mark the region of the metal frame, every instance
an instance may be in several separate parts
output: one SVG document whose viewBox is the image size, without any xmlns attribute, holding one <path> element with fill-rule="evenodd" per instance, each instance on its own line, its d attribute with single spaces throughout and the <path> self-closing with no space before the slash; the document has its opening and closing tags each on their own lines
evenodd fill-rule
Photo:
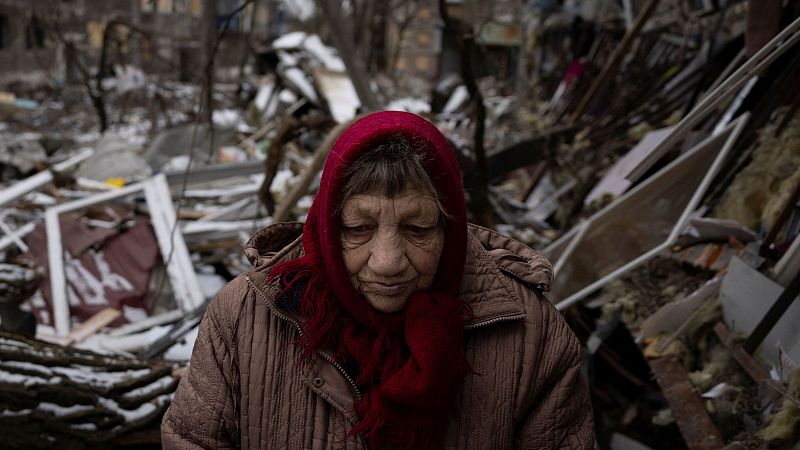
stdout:
<svg viewBox="0 0 800 450">
<path fill-rule="evenodd" d="M 257 202 L 257 198 L 254 196 L 250 196 L 237 201 L 229 205 L 223 207 L 197 220 L 197 222 L 211 222 L 223 220 L 233 220 L 236 218 L 236 214 L 244 210 Z"/>
<path fill-rule="evenodd" d="M 638 267 L 666 249 L 672 246 L 685 227 L 693 211 L 697 208 L 705 193 L 749 119 L 748 112 L 731 123 L 723 132 L 730 132 L 717 155 L 665 241 L 606 275 L 556 304 L 557 310 L 563 310 L 577 303 L 596 290 L 603 287 L 620 276 Z M 627 193 L 591 217 L 545 249 L 545 255 L 549 254 L 556 247 L 562 245 L 566 242 L 567 246 L 553 266 L 560 269 L 593 223 L 613 210 L 615 206 L 631 197 L 660 178 L 660 176 L 668 172 L 715 137 L 712 136 L 695 146 L 694 150 L 686 153 L 671 163 L 656 174 Z"/>
<path fill-rule="evenodd" d="M 194 267 L 182 234 L 176 224 L 176 214 L 166 177 L 162 175 L 157 175 L 146 182 L 144 186 L 145 197 L 149 207 L 151 218 L 161 252 L 171 284 L 180 308 L 185 312 L 191 311 L 203 303 L 205 299 L 195 274 Z"/>
<path fill-rule="evenodd" d="M 800 17 L 784 29 L 750 58 L 737 70 L 715 88 L 706 94 L 700 102 L 677 124 L 673 130 L 628 176 L 629 180 L 634 181 L 642 177 L 663 155 L 683 138 L 688 132 L 734 93 L 738 91 L 755 76 L 800 40 Z"/>
<path fill-rule="evenodd" d="M 50 169 L 42 171 L 14 184 L 0 192 L 0 206 L 3 206 L 51 182 L 54 178 L 54 173 L 59 173 L 71 169 L 94 154 L 94 150 L 88 149 L 72 157 L 54 165 Z"/>
<path fill-rule="evenodd" d="M 795 237 L 792 243 L 788 249 L 778 261 L 773 269 L 775 281 L 784 286 L 787 286 L 791 280 L 791 275 L 800 272 L 800 238 Z"/>
<path fill-rule="evenodd" d="M 35 224 L 31 222 L 24 225 L 13 230 L 5 221 L 5 219 L 8 215 L 8 211 L 0 212 L 0 230 L 6 235 L 0 239 L 0 251 L 2 251 L 12 244 L 16 245 L 23 253 L 28 253 L 28 246 L 21 240 L 35 228 Z"/>
<path fill-rule="evenodd" d="M 264 161 L 248 161 L 250 162 L 221 164 L 210 166 L 192 167 L 191 171 L 187 176 L 184 170 L 171 171 L 166 174 L 167 180 L 170 185 L 178 186 L 182 184 L 185 177 L 188 184 L 198 183 L 239 176 L 243 177 L 260 174 L 264 172 Z"/>
<path fill-rule="evenodd" d="M 69 309 L 64 268 L 64 250 L 62 244 L 59 215 L 68 212 L 141 192 L 145 195 L 159 247 L 179 307 L 182 312 L 190 311 L 200 305 L 206 299 L 199 287 L 187 248 L 182 236 L 178 231 L 174 232 L 176 218 L 166 177 L 161 174 L 147 180 L 125 187 L 56 206 L 46 210 L 45 215 L 48 249 L 48 257 L 54 324 L 57 336 L 64 337 L 70 333 Z"/>
</svg>

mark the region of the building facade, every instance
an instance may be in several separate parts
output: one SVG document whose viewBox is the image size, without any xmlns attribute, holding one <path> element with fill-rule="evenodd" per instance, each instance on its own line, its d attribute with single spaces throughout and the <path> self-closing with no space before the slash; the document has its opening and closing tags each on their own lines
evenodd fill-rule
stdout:
<svg viewBox="0 0 800 450">
<path fill-rule="evenodd" d="M 75 82 L 82 72 L 75 66 L 79 64 L 94 74 L 106 39 L 106 70 L 113 70 L 113 65 L 134 65 L 149 73 L 159 73 L 187 80 L 201 72 L 205 55 L 207 30 L 211 27 L 214 37 L 222 27 L 229 12 L 236 10 L 243 0 L 0 0 L 0 84 L 19 79 L 28 81 L 54 83 Z M 249 41 L 266 39 L 274 20 L 277 0 L 256 0 L 231 19 L 217 55 L 217 67 L 238 64 L 243 51 L 247 51 L 246 37 Z M 116 23 L 112 30 L 107 27 L 110 23 Z"/>
<path fill-rule="evenodd" d="M 525 7 L 523 0 L 447 0 L 448 14 L 473 31 L 478 53 L 476 57 L 480 62 L 477 66 L 479 76 L 492 75 L 502 79 L 514 78 L 515 72 L 515 63 L 522 40 L 521 12 Z M 432 82 L 451 73 L 460 73 L 460 52 L 457 36 L 446 35 L 437 4 L 433 2 L 424 2 L 415 12 L 413 19 L 401 30 L 404 17 L 395 17 L 388 31 L 390 46 L 396 46 L 398 50 L 392 69 L 397 78 L 412 76 Z"/>
</svg>

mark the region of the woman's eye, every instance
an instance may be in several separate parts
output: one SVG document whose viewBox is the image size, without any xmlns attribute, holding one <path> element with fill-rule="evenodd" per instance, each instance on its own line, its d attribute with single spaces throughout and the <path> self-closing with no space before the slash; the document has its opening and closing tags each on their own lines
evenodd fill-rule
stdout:
<svg viewBox="0 0 800 450">
<path fill-rule="evenodd" d="M 411 225 L 406 225 L 405 228 L 406 232 L 413 237 L 425 237 L 431 233 L 435 229 L 434 227 L 430 227 Z"/>
<path fill-rule="evenodd" d="M 347 237 L 356 238 L 362 238 L 366 237 L 370 235 L 372 231 L 372 227 L 368 225 L 356 225 L 354 226 L 342 226 L 344 233 Z"/>
</svg>

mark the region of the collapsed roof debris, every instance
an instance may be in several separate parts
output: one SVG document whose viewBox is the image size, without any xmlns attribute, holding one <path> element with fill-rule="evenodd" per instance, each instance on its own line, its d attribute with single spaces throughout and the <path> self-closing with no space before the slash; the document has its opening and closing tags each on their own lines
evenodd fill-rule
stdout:
<svg viewBox="0 0 800 450">
<path fill-rule="evenodd" d="M 0 322 L 0 425 L 12 448 L 147 446 L 158 447 L 157 426 L 189 355 L 206 306 L 226 282 L 251 267 L 241 251 L 252 233 L 271 223 L 304 219 L 318 187 L 320 170 L 337 135 L 363 113 L 378 106 L 422 114 L 438 126 L 453 144 L 465 175 L 485 184 L 486 202 L 474 186 L 468 189 L 469 216 L 542 251 L 553 261 L 556 277 L 550 297 L 584 344 L 585 365 L 597 417 L 599 448 L 791 448 L 799 442 L 800 302 L 795 300 L 800 266 L 800 93 L 800 8 L 794 3 L 627 1 L 490 2 L 494 8 L 472 9 L 472 2 L 450 2 L 447 21 L 425 2 L 383 18 L 348 9 L 333 11 L 356 16 L 348 35 L 326 15 L 308 23 L 272 23 L 270 39 L 255 38 L 242 19 L 222 46 L 213 78 L 178 82 L 192 72 L 193 52 L 150 48 L 159 42 L 130 41 L 111 51 L 105 67 L 82 74 L 75 61 L 93 60 L 77 30 L 59 40 L 79 53 L 57 84 L 0 83 Z M 177 57 L 179 77 L 155 68 L 167 54 Z M 304 21 L 337 5 L 326 0 L 319 11 L 302 1 Z M 100 126 L 96 102 L 104 102 L 106 129 Z M 208 95 L 214 108 L 209 115 L 199 99 Z M 138 58 L 113 54 L 139 48 Z"/>
</svg>

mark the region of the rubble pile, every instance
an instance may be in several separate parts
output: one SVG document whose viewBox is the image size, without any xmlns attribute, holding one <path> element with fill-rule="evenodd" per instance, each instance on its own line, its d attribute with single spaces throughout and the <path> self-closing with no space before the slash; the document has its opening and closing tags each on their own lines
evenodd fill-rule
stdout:
<svg viewBox="0 0 800 450">
<path fill-rule="evenodd" d="M 21 448 L 44 449 L 56 447 L 71 449 L 94 448 L 117 448 L 160 444 L 159 436 L 151 431 L 157 427 L 178 382 L 172 375 L 178 364 L 161 361 L 151 362 L 98 354 L 23 338 L 17 335 L 0 332 L 0 373 L 2 377 L 0 427 L 6 448 Z"/>
<path fill-rule="evenodd" d="M 391 73 L 360 73 L 328 43 L 324 30 L 283 32 L 254 55 L 260 71 L 239 71 L 240 81 L 213 85 L 214 110 L 207 121 L 200 107 L 203 87 L 120 66 L 103 82 L 109 127 L 101 133 L 93 104 L 80 86 L 12 88 L 0 100 L 0 343 L 1 428 L 51 431 L 12 442 L 12 447 L 45 448 L 55 440 L 66 446 L 158 446 L 157 425 L 187 361 L 206 305 L 227 281 L 250 268 L 241 251 L 252 233 L 272 223 L 306 218 L 327 153 L 338 135 L 373 103 L 426 116 L 447 135 L 462 162 L 471 218 L 534 247 L 552 260 L 556 277 L 548 297 L 565 316 L 584 346 L 585 370 L 597 416 L 599 448 L 794 448 L 800 438 L 798 379 L 800 356 L 800 279 L 800 119 L 796 89 L 800 82 L 800 10 L 788 4 L 772 22 L 755 17 L 751 2 L 645 1 L 530 2 L 524 7 L 511 78 L 449 64 L 444 50 L 437 80 L 399 79 Z M 444 37 L 451 48 L 475 38 L 477 66 L 497 64 L 499 45 L 488 28 Z M 363 101 L 353 83 L 367 76 L 374 99 Z"/>
</svg>

